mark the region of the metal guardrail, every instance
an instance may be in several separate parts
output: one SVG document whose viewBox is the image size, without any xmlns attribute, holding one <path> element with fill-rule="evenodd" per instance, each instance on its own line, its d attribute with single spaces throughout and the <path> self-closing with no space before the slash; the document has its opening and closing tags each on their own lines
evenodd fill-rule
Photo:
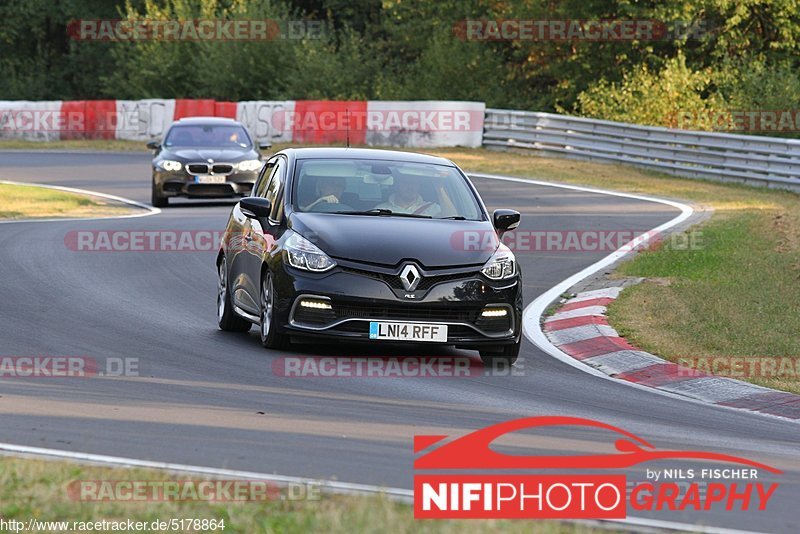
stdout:
<svg viewBox="0 0 800 534">
<path fill-rule="evenodd" d="M 488 148 L 535 151 L 545 154 L 622 163 L 641 166 L 669 174 L 786 189 L 800 192 L 800 140 L 693 131 L 639 125 L 547 113 L 495 109 L 487 108 L 484 125 L 483 145 Z"/>
</svg>

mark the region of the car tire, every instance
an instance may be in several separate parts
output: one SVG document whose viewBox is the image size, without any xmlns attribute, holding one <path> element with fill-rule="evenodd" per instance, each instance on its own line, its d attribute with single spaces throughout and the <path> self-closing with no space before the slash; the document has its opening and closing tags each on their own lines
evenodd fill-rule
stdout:
<svg viewBox="0 0 800 534">
<path fill-rule="evenodd" d="M 224 255 L 218 266 L 218 282 L 217 305 L 218 325 L 220 329 L 224 331 L 241 332 L 246 332 L 250 330 L 251 326 L 250 322 L 240 317 L 234 312 L 230 294 L 227 273 L 227 264 Z"/>
<path fill-rule="evenodd" d="M 151 202 L 152 206 L 158 208 L 167 207 L 169 203 L 168 197 L 164 196 L 159 192 L 158 188 L 154 183 L 151 188 Z"/>
<path fill-rule="evenodd" d="M 276 295 L 272 279 L 272 275 L 269 269 L 265 269 L 262 277 L 260 293 L 260 327 L 259 327 L 261 342 L 264 347 L 270 349 L 280 349 L 288 347 L 289 343 L 289 336 L 278 331 L 276 314 L 274 312 L 274 303 L 276 300 Z"/>
<path fill-rule="evenodd" d="M 484 366 L 494 368 L 498 367 L 503 368 L 509 367 L 515 363 L 518 358 L 521 345 L 521 339 L 515 343 L 503 346 L 501 351 L 494 351 L 480 350 L 480 356 Z"/>
</svg>

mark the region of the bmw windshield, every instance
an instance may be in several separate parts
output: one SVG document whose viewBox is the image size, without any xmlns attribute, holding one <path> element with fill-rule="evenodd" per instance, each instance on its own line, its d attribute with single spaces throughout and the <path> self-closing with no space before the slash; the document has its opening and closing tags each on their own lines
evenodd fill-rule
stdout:
<svg viewBox="0 0 800 534">
<path fill-rule="evenodd" d="M 176 125 L 171 128 L 164 142 L 164 147 L 209 147 L 246 149 L 251 147 L 252 143 L 247 132 L 243 127 L 236 125 L 228 125 L 192 124 L 190 125 Z"/>
<path fill-rule="evenodd" d="M 298 161 L 295 172 L 294 207 L 296 211 L 378 216 L 485 221 L 480 205 L 466 179 L 456 168 L 442 165 L 381 160 L 312 159 Z"/>
</svg>

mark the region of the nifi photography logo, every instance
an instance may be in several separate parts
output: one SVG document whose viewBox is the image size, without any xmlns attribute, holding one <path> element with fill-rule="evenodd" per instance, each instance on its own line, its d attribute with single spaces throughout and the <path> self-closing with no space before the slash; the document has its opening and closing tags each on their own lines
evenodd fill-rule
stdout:
<svg viewBox="0 0 800 534">
<path fill-rule="evenodd" d="M 659 510 L 764 510 L 780 484 L 765 479 L 782 472 L 776 468 L 744 458 L 706 451 L 659 450 L 646 441 L 627 431 L 601 422 L 575 417 L 548 416 L 524 418 L 500 423 L 443 443 L 449 437 L 444 435 L 415 436 L 414 514 L 416 519 L 480 519 L 503 518 L 582 519 L 625 519 L 628 511 Z M 490 448 L 493 441 L 508 433 L 539 427 L 577 427 L 584 430 L 609 431 L 616 436 L 613 445 L 615 453 L 580 455 L 526 456 L 506 454 Z M 708 467 L 703 463 L 702 468 L 647 470 L 647 481 L 628 483 L 624 474 L 607 474 L 602 471 L 624 469 L 648 462 L 666 460 L 690 460 L 728 464 L 721 467 Z M 574 472 L 584 470 L 598 471 L 602 474 L 559 474 L 558 470 Z M 527 470 L 547 470 L 548 474 L 518 474 Z M 454 474 L 460 470 L 469 474 Z M 488 474 L 474 474 L 478 470 Z"/>
</svg>

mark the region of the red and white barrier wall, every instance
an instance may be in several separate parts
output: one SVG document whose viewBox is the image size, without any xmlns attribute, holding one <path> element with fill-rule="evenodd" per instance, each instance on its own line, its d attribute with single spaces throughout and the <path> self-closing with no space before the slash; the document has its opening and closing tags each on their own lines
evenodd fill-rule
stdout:
<svg viewBox="0 0 800 534">
<path fill-rule="evenodd" d="M 436 101 L 265 101 L 222 102 L 209 99 L 148 99 L 142 100 L 33 101 L 0 101 L 0 138 L 46 141 L 64 139 L 119 139 L 144 141 L 160 139 L 173 121 L 183 117 L 200 116 L 213 116 L 234 118 L 242 122 L 259 142 L 311 144 L 344 143 L 349 136 L 350 144 L 415 147 L 480 146 L 482 142 L 485 104 L 477 102 Z"/>
</svg>

